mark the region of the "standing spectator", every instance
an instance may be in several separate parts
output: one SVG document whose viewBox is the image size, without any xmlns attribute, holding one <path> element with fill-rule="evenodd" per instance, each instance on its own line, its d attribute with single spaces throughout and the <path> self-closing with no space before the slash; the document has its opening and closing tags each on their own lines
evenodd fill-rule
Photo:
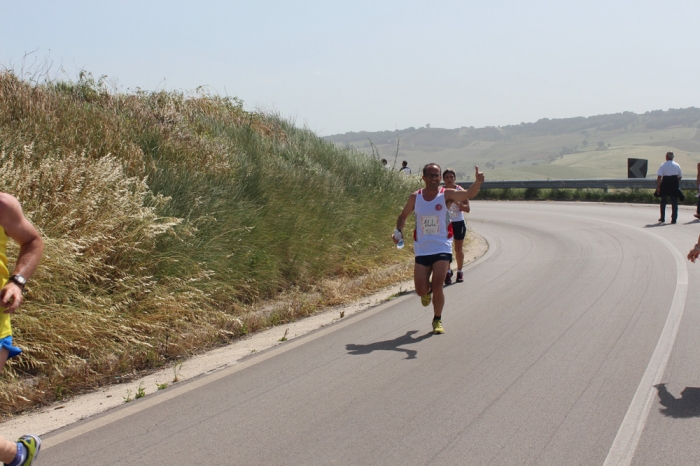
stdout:
<svg viewBox="0 0 700 466">
<path fill-rule="evenodd" d="M 382 158 L 381 161 L 381 162 L 384 167 L 384 168 L 389 169 L 388 163 L 387 159 Z"/>
<path fill-rule="evenodd" d="M 678 199 L 680 192 L 680 181 L 682 177 L 681 167 L 677 163 L 673 161 L 674 157 L 674 152 L 666 152 L 666 161 L 659 168 L 657 172 L 657 182 L 656 195 L 661 198 L 659 223 L 665 222 L 665 211 L 668 198 L 670 197 L 672 208 L 671 224 L 675 224 L 677 220 L 678 210 Z"/>
<path fill-rule="evenodd" d="M 20 354 L 21 350 L 13 345 L 10 315 L 17 311 L 23 300 L 23 290 L 27 280 L 37 268 L 43 252 L 44 244 L 43 240 L 36 229 L 24 216 L 20 205 L 16 198 L 6 193 L 0 193 L 0 371 L 4 367 L 6 360 Z M 25 435 L 15 442 L 6 439 L 0 435 L 0 460 L 7 466 L 30 466 L 39 453 L 41 441 L 36 435 Z M 9 272 L 6 251 L 8 237 L 16 241 L 20 247 L 16 263 L 11 276 Z"/>
<path fill-rule="evenodd" d="M 409 175 L 411 174 L 411 170 L 408 166 L 407 161 L 404 160 L 402 163 L 402 167 L 399 170 L 400 172 L 404 174 Z"/>
</svg>

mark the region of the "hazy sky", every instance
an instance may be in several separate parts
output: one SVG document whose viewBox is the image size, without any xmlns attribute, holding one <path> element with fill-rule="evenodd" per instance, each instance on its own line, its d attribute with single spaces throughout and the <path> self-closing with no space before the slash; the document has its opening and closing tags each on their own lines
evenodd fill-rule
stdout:
<svg viewBox="0 0 700 466">
<path fill-rule="evenodd" d="M 424 126 L 445 127 L 504 125 L 553 118 L 700 106 L 700 0 L 574 0 L 397 1 L 393 0 L 352 1 L 270 0 L 224 1 L 130 0 L 110 1 L 0 1 L 0 65 L 20 72 L 25 53 L 33 52 L 27 61 L 50 59 L 54 75 L 62 68 L 71 80 L 83 69 L 117 82 L 123 91 L 136 88 L 190 91 L 204 84 L 216 93 L 240 97 L 247 108 L 274 111 L 323 135 L 363 130 L 372 131 Z"/>
</svg>

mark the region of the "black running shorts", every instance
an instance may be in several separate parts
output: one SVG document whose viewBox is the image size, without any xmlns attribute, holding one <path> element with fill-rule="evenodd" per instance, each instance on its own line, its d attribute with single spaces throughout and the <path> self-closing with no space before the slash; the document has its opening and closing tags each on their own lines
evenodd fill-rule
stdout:
<svg viewBox="0 0 700 466">
<path fill-rule="evenodd" d="M 464 240 L 467 230 L 466 223 L 463 219 L 459 221 L 455 221 L 451 223 L 453 228 L 454 240 Z"/>
<path fill-rule="evenodd" d="M 451 263 L 452 261 L 452 254 L 448 253 L 440 253 L 442 254 L 437 254 L 421 256 L 415 256 L 415 263 L 428 267 L 432 266 L 435 262 L 443 260 L 447 261 Z"/>
</svg>

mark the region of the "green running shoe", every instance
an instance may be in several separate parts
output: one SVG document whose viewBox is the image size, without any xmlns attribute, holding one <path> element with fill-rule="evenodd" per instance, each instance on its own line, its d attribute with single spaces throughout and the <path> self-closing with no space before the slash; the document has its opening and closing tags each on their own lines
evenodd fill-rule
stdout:
<svg viewBox="0 0 700 466">
<path fill-rule="evenodd" d="M 22 443 L 25 447 L 27 451 L 27 456 L 25 460 L 20 466 L 30 466 L 36 458 L 38 458 L 41 445 L 41 441 L 39 437 L 34 435 L 24 435 L 17 440 L 18 443 Z"/>
<path fill-rule="evenodd" d="M 436 334 L 444 334 L 445 332 L 444 328 L 443 328 L 441 320 L 433 320 L 432 324 L 433 328 L 433 333 Z"/>
<path fill-rule="evenodd" d="M 421 297 L 421 304 L 425 307 L 429 306 L 431 302 L 431 292 L 429 292 L 429 293 Z"/>
</svg>

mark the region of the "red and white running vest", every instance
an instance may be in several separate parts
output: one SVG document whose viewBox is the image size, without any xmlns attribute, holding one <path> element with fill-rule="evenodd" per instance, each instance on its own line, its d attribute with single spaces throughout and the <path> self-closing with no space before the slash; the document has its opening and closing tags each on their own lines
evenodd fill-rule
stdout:
<svg viewBox="0 0 700 466">
<path fill-rule="evenodd" d="M 440 188 L 438 195 L 431 201 L 423 200 L 422 189 L 417 192 L 414 211 L 416 219 L 416 227 L 414 231 L 414 251 L 416 256 L 424 256 L 445 253 L 452 254 L 452 243 L 453 231 L 448 210 L 445 202 L 444 193 L 444 188 Z"/>
</svg>

